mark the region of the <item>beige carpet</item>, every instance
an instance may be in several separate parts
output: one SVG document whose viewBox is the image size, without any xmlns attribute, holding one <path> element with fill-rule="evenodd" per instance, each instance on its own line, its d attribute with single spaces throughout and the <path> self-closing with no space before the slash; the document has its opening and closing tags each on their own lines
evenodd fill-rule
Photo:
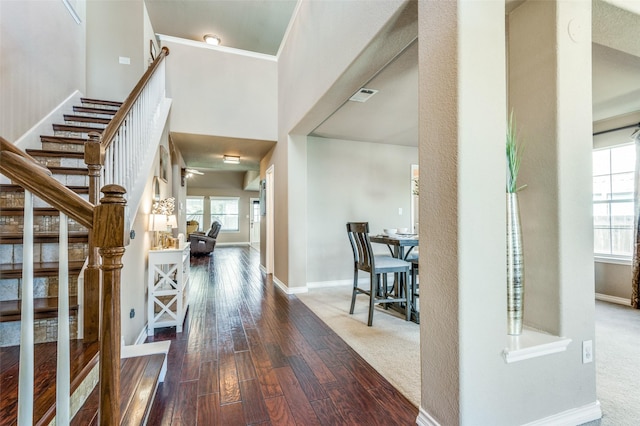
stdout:
<svg viewBox="0 0 640 426">
<path fill-rule="evenodd" d="M 311 289 L 308 293 L 296 296 L 330 327 L 384 377 L 418 408 L 420 404 L 420 382 L 419 325 L 413 322 L 408 322 L 401 318 L 399 313 L 377 307 L 374 315 L 372 328 L 367 326 L 368 308 L 368 296 L 358 295 L 353 316 L 348 314 L 351 298 L 351 286 L 330 287 L 332 288 Z"/>
</svg>

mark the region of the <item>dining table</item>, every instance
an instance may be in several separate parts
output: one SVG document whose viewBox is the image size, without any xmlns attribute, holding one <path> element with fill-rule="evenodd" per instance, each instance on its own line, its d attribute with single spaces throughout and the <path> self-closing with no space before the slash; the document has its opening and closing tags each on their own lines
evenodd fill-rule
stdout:
<svg viewBox="0 0 640 426">
<path fill-rule="evenodd" d="M 418 234 L 393 234 L 391 235 L 381 234 L 379 235 L 370 235 L 369 239 L 371 243 L 385 244 L 388 248 L 394 258 L 405 260 L 407 260 L 415 247 L 419 246 L 419 241 Z M 419 312 L 416 308 L 417 303 L 411 303 L 411 320 L 419 324 Z M 390 306 L 396 310 L 404 314 L 405 310 L 405 306 L 403 306 L 399 303 L 395 303 Z M 398 292 L 400 288 L 399 283 L 399 274 L 394 274 L 394 291 Z"/>
</svg>

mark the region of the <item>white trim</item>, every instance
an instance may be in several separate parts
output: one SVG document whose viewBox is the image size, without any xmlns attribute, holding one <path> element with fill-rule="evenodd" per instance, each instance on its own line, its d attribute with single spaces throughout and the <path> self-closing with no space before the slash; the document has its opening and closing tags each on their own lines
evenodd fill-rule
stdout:
<svg viewBox="0 0 640 426">
<path fill-rule="evenodd" d="M 134 345 L 139 345 L 144 344 L 147 338 L 148 323 L 146 323 L 142 329 L 140 333 L 135 341 Z"/>
<path fill-rule="evenodd" d="M 62 0 L 63 3 L 69 12 L 76 24 L 81 24 L 81 22 L 82 22 L 80 17 L 76 11 L 70 3 L 69 0 Z"/>
<path fill-rule="evenodd" d="M 563 412 L 528 423 L 522 426 L 570 426 L 579 425 L 602 418 L 602 411 L 600 406 L 600 402 L 597 400 L 592 403 L 579 407 L 567 410 Z"/>
<path fill-rule="evenodd" d="M 157 33 L 156 35 L 160 41 L 165 41 L 178 44 L 205 49 L 221 51 L 221 52 L 265 60 L 277 62 L 277 57 L 275 56 L 254 52 L 223 46 L 216 46 L 210 45 L 204 42 L 189 40 Z"/>
<path fill-rule="evenodd" d="M 282 291 L 285 293 L 290 295 L 293 294 L 307 293 L 309 289 L 305 286 L 306 287 L 289 287 L 287 286 L 274 275 L 272 278 L 273 283 Z"/>
<path fill-rule="evenodd" d="M 302 0 L 298 0 L 295 7 L 283 37 L 281 41 L 280 45 L 276 54 L 276 60 L 280 59 L 280 56 L 288 38 L 301 6 Z"/>
<path fill-rule="evenodd" d="M 632 261 L 631 257 L 611 257 L 603 255 L 594 255 L 594 261 L 598 263 L 616 264 L 621 265 L 632 266 Z"/>
<path fill-rule="evenodd" d="M 631 299 L 629 299 L 621 297 L 612 296 L 604 294 L 599 293 L 595 293 L 595 299 L 598 300 L 613 303 L 622 305 L 626 306 L 630 306 L 631 304 Z"/>
<path fill-rule="evenodd" d="M 511 363 L 552 354 L 566 351 L 571 339 L 548 334 L 526 327 L 525 326 L 521 335 L 515 336 L 507 336 L 507 346 L 503 351 L 503 356 L 506 363 Z"/>
<path fill-rule="evenodd" d="M 440 426 L 440 423 L 439 423 L 426 411 L 421 407 L 420 406 L 418 415 L 416 420 L 416 424 L 420 426 Z"/>
<path fill-rule="evenodd" d="M 307 289 L 324 288 L 343 286 L 353 286 L 353 279 L 348 280 L 335 280 L 331 281 L 311 282 L 307 283 Z"/>
</svg>

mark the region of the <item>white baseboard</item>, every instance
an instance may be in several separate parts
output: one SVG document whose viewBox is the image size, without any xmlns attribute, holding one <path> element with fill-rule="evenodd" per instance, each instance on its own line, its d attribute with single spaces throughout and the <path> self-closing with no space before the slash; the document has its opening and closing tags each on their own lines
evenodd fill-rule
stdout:
<svg viewBox="0 0 640 426">
<path fill-rule="evenodd" d="M 631 300 L 625 298 L 613 296 L 608 295 L 599 293 L 595 293 L 595 299 L 598 300 L 622 305 L 627 306 L 631 306 Z"/>
<path fill-rule="evenodd" d="M 353 286 L 353 282 L 352 278 L 347 280 L 335 280 L 331 281 L 313 282 L 307 283 L 307 289 L 321 288 L 325 288 L 343 286 Z"/>
<path fill-rule="evenodd" d="M 439 423 L 428 413 L 421 407 L 420 406 L 418 416 L 416 420 L 416 424 L 420 426 L 440 426 L 440 423 Z"/>
<path fill-rule="evenodd" d="M 602 418 L 602 411 L 600 406 L 600 402 L 597 400 L 594 402 L 581 407 L 574 408 L 554 415 L 528 423 L 522 426 L 572 426 L 579 425 Z"/>
<path fill-rule="evenodd" d="M 274 283 L 280 290 L 287 294 L 294 294 L 307 293 L 309 289 L 305 286 L 306 287 L 290 287 L 286 286 L 283 282 L 281 282 L 274 274 L 272 279 Z"/>
<path fill-rule="evenodd" d="M 599 401 L 594 402 L 584 406 L 572 409 L 528 423 L 522 426 L 573 426 L 582 424 L 602 418 L 602 413 Z M 420 426 L 441 426 L 430 414 L 420 407 L 418 416 L 415 423 Z"/>
<path fill-rule="evenodd" d="M 137 338 L 134 344 L 135 345 L 140 345 L 144 343 L 147 338 L 148 323 L 146 324 L 145 324 Z"/>
</svg>

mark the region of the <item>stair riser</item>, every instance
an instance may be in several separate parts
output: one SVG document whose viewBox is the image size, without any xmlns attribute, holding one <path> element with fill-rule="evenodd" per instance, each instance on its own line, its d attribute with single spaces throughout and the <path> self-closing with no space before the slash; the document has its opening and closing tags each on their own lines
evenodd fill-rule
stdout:
<svg viewBox="0 0 640 426">
<path fill-rule="evenodd" d="M 57 214 L 55 215 L 34 215 L 34 224 L 33 228 L 35 233 L 42 232 L 59 232 L 60 217 Z M 0 216 L 0 233 L 22 233 L 23 231 L 24 216 Z M 82 226 L 73 220 L 68 219 L 69 232 L 82 231 L 86 232 L 87 228 Z"/>
<path fill-rule="evenodd" d="M 59 259 L 59 251 L 57 243 L 34 243 L 34 262 L 57 262 Z M 22 263 L 23 257 L 23 244 L 2 244 L 0 247 L 0 263 L 6 264 L 15 263 Z M 76 261 L 84 260 L 89 255 L 86 243 L 70 243 L 68 252 L 69 260 Z"/>
<path fill-rule="evenodd" d="M 68 152 L 79 152 L 84 153 L 84 144 L 57 143 L 53 142 L 42 142 L 42 149 L 45 150 L 61 151 Z"/>
<path fill-rule="evenodd" d="M 89 131 L 85 132 L 71 131 L 55 130 L 57 131 L 54 131 L 54 136 L 64 137 L 71 138 L 82 138 L 87 139 Z M 44 145 L 43 144 L 43 149 L 48 149 L 44 147 Z"/>
<path fill-rule="evenodd" d="M 0 192 L 0 208 L 23 207 L 24 205 L 24 192 L 21 191 L 17 192 L 6 191 L 8 192 Z M 41 207 L 52 207 L 46 203 L 39 198 L 35 197 L 34 200 L 34 207 L 38 208 Z M 88 194 L 79 194 L 82 198 L 88 201 L 89 197 Z"/>
<path fill-rule="evenodd" d="M 53 173 L 53 177 L 64 185 L 67 186 L 89 186 L 89 180 L 88 176 L 84 175 L 73 175 L 61 174 Z"/>
<path fill-rule="evenodd" d="M 58 279 L 57 275 L 52 277 L 38 277 L 34 278 L 33 290 L 35 298 L 58 297 Z M 21 278 L 14 278 L 12 279 L 0 279 L 0 301 L 17 300 L 21 299 Z M 70 274 L 69 279 L 69 294 L 73 296 L 77 295 L 77 274 Z"/>
<path fill-rule="evenodd" d="M 34 320 L 34 342 L 38 343 L 53 342 L 57 340 L 57 318 L 51 318 L 47 319 L 42 319 Z M 20 331 L 21 321 L 7 322 L 0 323 L 0 347 L 14 346 L 20 344 Z M 77 339 L 77 315 L 72 315 L 69 319 L 70 339 Z"/>
<path fill-rule="evenodd" d="M 64 122 L 66 124 L 80 126 L 96 128 L 96 129 L 103 130 L 106 128 L 106 125 L 101 123 L 95 123 L 83 121 L 75 121 L 69 120 Z"/>
<path fill-rule="evenodd" d="M 59 157 L 43 157 L 36 155 L 33 157 L 42 165 L 46 167 L 63 167 L 82 168 L 86 168 L 86 163 L 85 165 L 84 159 L 71 158 Z"/>
</svg>

